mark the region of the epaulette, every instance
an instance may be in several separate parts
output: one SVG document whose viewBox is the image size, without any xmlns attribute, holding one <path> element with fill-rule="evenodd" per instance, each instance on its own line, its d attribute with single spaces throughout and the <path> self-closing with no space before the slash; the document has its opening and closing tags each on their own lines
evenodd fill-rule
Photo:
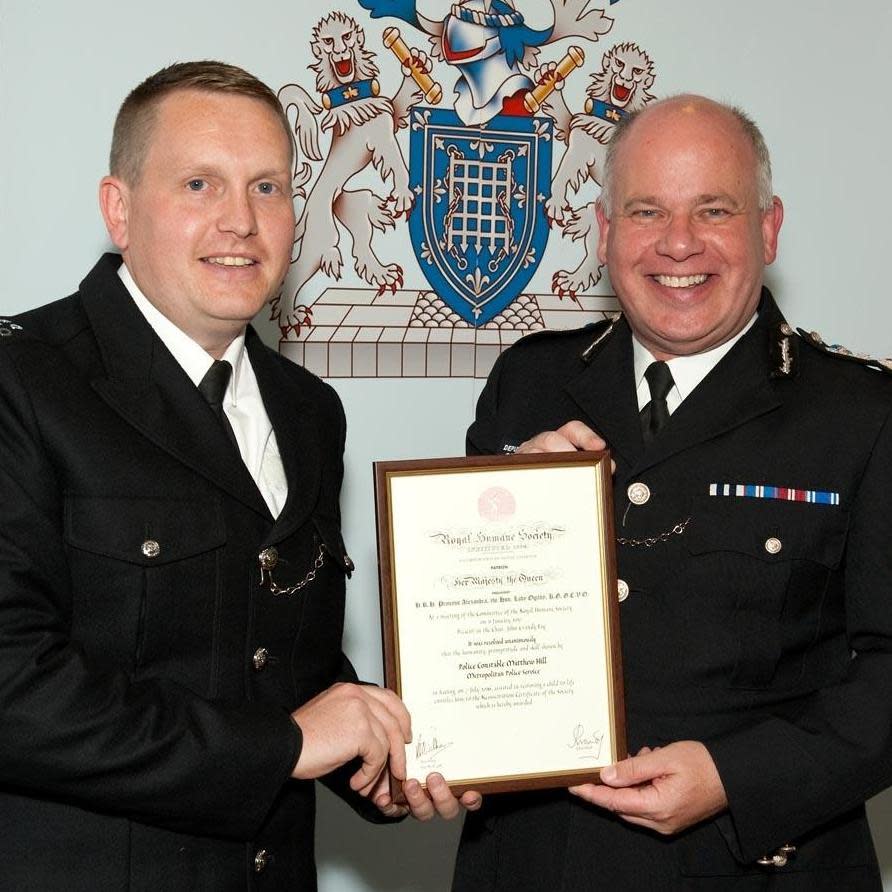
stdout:
<svg viewBox="0 0 892 892">
<path fill-rule="evenodd" d="M 854 362 L 864 366 L 892 374 L 892 358 L 875 358 L 865 353 L 855 352 L 839 344 L 826 344 L 820 334 L 814 331 L 808 332 L 800 328 L 798 331 L 804 341 L 815 349 L 842 359 Z"/>
<path fill-rule="evenodd" d="M 798 376 L 798 341 L 792 328 L 785 320 L 771 326 L 769 337 L 769 353 L 771 369 L 770 377 L 774 379 L 781 378 L 792 378 Z"/>
<path fill-rule="evenodd" d="M 616 324 L 623 315 L 620 313 L 610 313 L 599 323 L 593 325 L 592 332 L 594 339 L 585 349 L 580 355 L 580 359 L 587 364 L 591 359 L 595 350 L 612 332 Z"/>
<path fill-rule="evenodd" d="M 22 326 L 10 319 L 6 318 L 0 318 L 0 338 L 8 338 L 13 336 L 18 332 L 24 331 L 23 330 Z"/>
<path fill-rule="evenodd" d="M 596 322 L 590 322 L 583 326 L 565 329 L 541 329 L 530 333 L 518 341 L 517 345 L 533 343 L 538 343 L 545 340 L 575 337 L 594 337 L 598 340 L 607 333 L 621 314 L 617 313 L 607 313 L 604 318 Z"/>
</svg>

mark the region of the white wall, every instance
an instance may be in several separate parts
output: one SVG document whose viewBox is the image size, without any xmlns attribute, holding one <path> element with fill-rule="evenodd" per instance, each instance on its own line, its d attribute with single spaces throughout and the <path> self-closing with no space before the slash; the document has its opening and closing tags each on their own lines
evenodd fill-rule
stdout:
<svg viewBox="0 0 892 892">
<path fill-rule="evenodd" d="M 656 94 L 695 90 L 740 103 L 758 119 L 773 150 L 776 190 L 784 199 L 787 213 L 779 260 L 770 272 L 770 282 L 790 321 L 851 347 L 884 356 L 892 355 L 892 308 L 884 281 L 892 190 L 887 155 L 891 136 L 886 78 L 892 34 L 892 10 L 883 0 L 847 4 L 818 0 L 808 3 L 725 0 L 622 0 L 609 8 L 616 24 L 599 46 L 585 45 L 592 71 L 604 49 L 627 39 L 641 44 L 657 65 Z M 151 7 L 96 0 L 66 3 L 43 0 L 0 0 L 0 259 L 7 278 L 0 294 L 0 314 L 11 314 L 70 292 L 107 244 L 95 202 L 97 180 L 104 173 L 112 121 L 124 93 L 147 74 L 172 61 L 213 56 L 245 66 L 275 87 L 294 80 L 311 90 L 308 44 L 312 24 L 303 2 L 272 0 L 251 4 L 221 0 L 213 4 L 158 0 Z M 370 462 L 375 459 L 460 454 L 480 382 L 460 380 L 350 380 L 335 382 L 345 402 L 350 428 L 344 501 L 346 538 L 359 568 L 350 587 L 345 645 L 365 678 L 381 679 Z M 440 825 L 375 828 L 353 819 L 338 802 L 323 798 L 318 837 L 323 892 L 447 889 L 457 828 Z M 892 891 L 892 793 L 869 804 L 887 889 Z M 545 260 L 531 288 L 544 292 L 556 266 L 580 260 L 579 248 L 552 236 Z M 381 251 L 406 261 L 408 283 L 423 286 L 404 227 L 380 240 Z M 357 16 L 378 53 L 384 24 L 372 22 L 353 0 L 313 2 L 314 17 L 336 8 Z M 382 56 L 382 88 L 389 93 L 399 79 L 395 64 Z M 310 303 L 330 283 L 320 276 L 312 281 L 301 298 Z M 583 77 L 567 85 L 571 108 L 580 108 Z M 449 5 L 432 1 L 421 6 L 426 12 Z M 445 85 L 450 83 L 448 68 L 437 69 Z"/>
</svg>

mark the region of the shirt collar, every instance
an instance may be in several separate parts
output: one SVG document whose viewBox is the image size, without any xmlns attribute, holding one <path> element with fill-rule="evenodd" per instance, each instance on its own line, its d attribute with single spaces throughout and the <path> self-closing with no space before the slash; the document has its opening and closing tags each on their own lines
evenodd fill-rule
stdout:
<svg viewBox="0 0 892 892">
<path fill-rule="evenodd" d="M 667 360 L 680 401 L 684 400 L 730 350 L 734 345 L 752 326 L 756 322 L 757 314 L 755 312 L 746 325 L 734 336 L 716 347 L 701 353 L 677 357 Z M 636 390 L 641 387 L 647 367 L 656 360 L 647 348 L 643 346 L 633 332 L 633 348 L 635 383 Z"/>
<path fill-rule="evenodd" d="M 137 306 L 149 324 L 193 383 L 197 386 L 211 366 L 214 360 L 201 346 L 178 327 L 152 304 L 137 285 L 125 263 L 121 263 L 117 273 Z M 228 346 L 222 358 L 232 365 L 233 373 L 227 388 L 227 397 L 234 402 L 242 369 L 245 352 L 245 335 L 243 330 Z"/>
</svg>

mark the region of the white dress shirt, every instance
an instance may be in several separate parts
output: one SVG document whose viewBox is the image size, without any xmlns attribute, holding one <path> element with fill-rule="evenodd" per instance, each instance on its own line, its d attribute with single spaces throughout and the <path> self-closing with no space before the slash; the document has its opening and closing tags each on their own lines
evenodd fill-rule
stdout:
<svg viewBox="0 0 892 892">
<path fill-rule="evenodd" d="M 696 387 L 744 334 L 751 328 L 757 317 L 755 313 L 742 330 L 729 340 L 710 350 L 697 354 L 675 357 L 666 361 L 672 375 L 674 383 L 667 396 L 666 400 L 669 414 L 673 413 L 681 403 Z M 656 360 L 647 348 L 643 346 L 633 333 L 634 372 L 639 411 L 651 400 L 650 388 L 644 375 L 648 366 Z"/>
<path fill-rule="evenodd" d="M 228 347 L 221 358 L 229 362 L 233 371 L 224 396 L 223 408 L 231 424 L 244 462 L 274 517 L 278 517 L 287 497 L 287 482 L 275 434 L 263 403 L 256 377 L 246 350 L 243 331 Z M 196 387 L 210 368 L 214 360 L 204 349 L 159 311 L 140 290 L 126 266 L 122 262 L 118 274 L 137 306 L 153 329 Z"/>
</svg>

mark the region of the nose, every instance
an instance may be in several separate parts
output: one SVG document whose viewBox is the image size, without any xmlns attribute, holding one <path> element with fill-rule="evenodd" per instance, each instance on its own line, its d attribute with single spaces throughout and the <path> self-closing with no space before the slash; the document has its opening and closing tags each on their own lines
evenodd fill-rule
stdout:
<svg viewBox="0 0 892 892">
<path fill-rule="evenodd" d="M 660 237 L 656 244 L 657 253 L 677 261 L 682 261 L 703 251 L 703 244 L 697 233 L 695 224 L 687 214 L 681 214 L 672 216 L 666 224 Z"/>
<path fill-rule="evenodd" d="M 256 214 L 250 196 L 245 192 L 237 189 L 229 190 L 222 203 L 217 227 L 223 232 L 228 232 L 234 234 L 240 238 L 246 238 L 257 233 L 257 223 Z"/>
</svg>

